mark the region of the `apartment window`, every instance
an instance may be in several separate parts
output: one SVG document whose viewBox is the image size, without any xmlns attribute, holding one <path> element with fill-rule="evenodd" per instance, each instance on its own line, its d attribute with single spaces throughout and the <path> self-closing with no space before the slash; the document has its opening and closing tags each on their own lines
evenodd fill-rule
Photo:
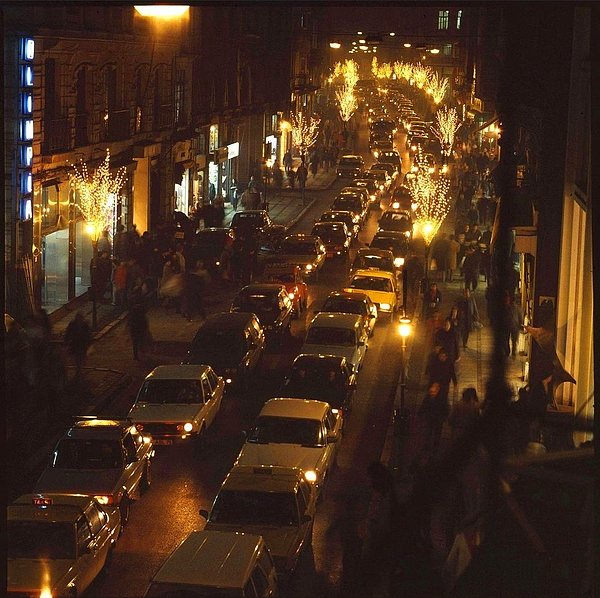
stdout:
<svg viewBox="0 0 600 598">
<path fill-rule="evenodd" d="M 21 59 L 26 61 L 30 61 L 34 59 L 34 54 L 35 44 L 33 39 L 29 38 L 23 38 L 21 41 Z"/>
<path fill-rule="evenodd" d="M 441 10 L 439 11 L 438 12 L 438 30 L 447 30 L 449 27 L 449 11 L 447 10 Z"/>
<path fill-rule="evenodd" d="M 456 23 L 456 28 L 458 31 L 461 27 L 462 15 L 462 10 L 458 10 L 457 14 Z"/>
<path fill-rule="evenodd" d="M 451 44 L 444 44 L 442 47 L 442 54 L 445 56 L 452 56 L 453 54 L 453 45 Z"/>
</svg>

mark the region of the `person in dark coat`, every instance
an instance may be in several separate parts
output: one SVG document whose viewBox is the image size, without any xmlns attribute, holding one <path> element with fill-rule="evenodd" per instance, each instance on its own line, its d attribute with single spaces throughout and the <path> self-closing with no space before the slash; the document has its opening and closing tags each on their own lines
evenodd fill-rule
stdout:
<svg viewBox="0 0 600 598">
<path fill-rule="evenodd" d="M 440 233 L 431 249 L 432 258 L 435 259 L 438 272 L 442 281 L 445 282 L 448 268 L 449 260 L 450 245 L 446 233 Z"/>
<path fill-rule="evenodd" d="M 143 285 L 141 279 L 138 279 L 128 298 L 129 311 L 128 318 L 128 325 L 130 336 L 132 342 L 133 358 L 138 361 L 141 351 L 149 339 L 150 335 Z"/>
<path fill-rule="evenodd" d="M 478 246 L 476 247 L 468 247 L 463 264 L 463 269 L 465 288 L 473 291 L 477 289 L 478 285 L 481 266 L 481 252 Z"/>
<path fill-rule="evenodd" d="M 296 173 L 295 172 L 292 167 L 287 174 L 291 190 L 294 190 L 295 186 Z"/>
<path fill-rule="evenodd" d="M 304 189 L 308 175 L 308 171 L 303 161 L 298 167 L 296 171 L 296 176 L 298 183 L 300 189 Z"/>
<path fill-rule="evenodd" d="M 474 323 L 479 321 L 479 314 L 476 302 L 469 289 L 465 288 L 463 291 L 464 295 L 462 299 L 457 302 L 457 312 L 458 324 L 463 348 L 467 348 L 469 336 L 474 327 Z"/>
<path fill-rule="evenodd" d="M 480 416 L 480 407 L 476 389 L 472 387 L 463 389 L 461 400 L 454 405 L 449 417 L 448 422 L 452 432 L 452 438 L 456 439 L 463 435 L 465 431 L 472 427 L 478 420 Z"/>
<path fill-rule="evenodd" d="M 428 288 L 424 294 L 423 301 L 423 313 L 427 319 L 431 318 L 438 309 L 442 299 L 441 294 L 435 282 L 431 282 Z"/>
<path fill-rule="evenodd" d="M 444 422 L 447 418 L 449 413 L 447 398 L 442 396 L 440 383 L 436 382 L 429 383 L 428 391 L 419 408 L 418 415 L 426 423 L 426 447 L 434 453 L 438 452 Z"/>
<path fill-rule="evenodd" d="M 504 308 L 506 313 L 505 318 L 506 328 L 503 332 L 503 343 L 504 351 L 507 356 L 511 355 L 513 359 L 516 357 L 518 342 L 521 328 L 523 324 L 523 320 L 520 307 L 514 302 L 514 296 L 507 294 L 504 298 Z"/>
<path fill-rule="evenodd" d="M 448 400 L 450 382 L 452 382 L 455 388 L 457 384 L 457 378 L 453 362 L 449 358 L 447 351 L 442 346 L 437 353 L 437 356 L 434 356 L 427 365 L 426 373 L 428 376 L 428 382 L 430 386 L 434 383 L 440 384 L 440 395 L 444 401 Z"/>
<path fill-rule="evenodd" d="M 81 380 L 82 370 L 84 365 L 88 350 L 92 342 L 92 332 L 88 323 L 81 312 L 77 312 L 73 320 L 68 325 L 66 329 L 64 339 L 69 351 L 75 357 L 75 381 L 78 382 Z"/>
<path fill-rule="evenodd" d="M 447 317 L 443 324 L 443 327 L 436 331 L 434 337 L 434 345 L 443 347 L 446 351 L 450 360 L 454 363 L 459 359 L 459 344 L 458 337 L 455 330 L 452 326 L 452 321 Z"/>
</svg>

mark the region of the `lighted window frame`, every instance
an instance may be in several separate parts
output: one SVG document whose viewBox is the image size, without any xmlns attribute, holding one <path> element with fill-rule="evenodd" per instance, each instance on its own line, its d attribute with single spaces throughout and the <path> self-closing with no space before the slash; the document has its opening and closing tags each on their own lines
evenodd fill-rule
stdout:
<svg viewBox="0 0 600 598">
<path fill-rule="evenodd" d="M 21 87 L 33 87 L 33 69 L 31 65 L 21 65 L 20 70 L 21 68 Z"/>
<path fill-rule="evenodd" d="M 19 95 L 21 95 L 21 104 L 20 108 L 21 110 L 21 114 L 25 115 L 29 115 L 33 113 L 33 94 L 29 92 L 23 92 Z"/>
<path fill-rule="evenodd" d="M 21 38 L 21 60 L 26 61 L 33 61 L 35 53 L 35 41 L 31 38 Z"/>
<path fill-rule="evenodd" d="M 33 138 L 33 119 L 22 119 L 20 123 L 20 141 L 31 141 Z"/>
<path fill-rule="evenodd" d="M 462 19 L 462 10 L 458 10 L 457 14 L 456 23 L 456 29 L 460 31 Z"/>
<path fill-rule="evenodd" d="M 439 11 L 438 12 L 438 30 L 447 30 L 449 27 L 449 11 L 447 10 L 441 10 Z"/>
<path fill-rule="evenodd" d="M 19 159 L 20 166 L 29 167 L 32 165 L 33 153 L 33 148 L 29 145 L 21 145 L 19 149 L 20 154 Z"/>
</svg>

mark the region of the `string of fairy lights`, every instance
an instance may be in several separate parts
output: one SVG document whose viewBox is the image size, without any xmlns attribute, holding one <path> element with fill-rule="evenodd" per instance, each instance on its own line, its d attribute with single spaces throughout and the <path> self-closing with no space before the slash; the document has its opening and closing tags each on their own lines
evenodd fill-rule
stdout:
<svg viewBox="0 0 600 598">
<path fill-rule="evenodd" d="M 358 108 L 358 101 L 354 92 L 354 88 L 359 79 L 359 69 L 358 65 L 355 61 L 350 59 L 343 63 L 339 62 L 335 64 L 333 71 L 332 79 L 342 76 L 344 81 L 340 88 L 336 90 L 335 95 L 338 105 L 338 110 L 341 118 L 344 123 L 348 122 Z"/>
<path fill-rule="evenodd" d="M 110 169 L 110 152 L 107 147 L 105 159 L 90 176 L 87 164 L 82 161 L 79 166 L 73 165 L 73 171 L 70 175 L 70 183 L 72 188 L 78 191 L 79 197 L 78 206 L 87 224 L 87 229 L 93 241 L 97 241 L 102 231 L 111 226 L 114 215 L 114 202 L 125 181 L 126 169 L 121 166 L 113 176 Z"/>
<path fill-rule="evenodd" d="M 319 133 L 320 118 L 312 116 L 308 118 L 301 112 L 297 114 L 292 113 L 290 115 L 292 139 L 293 143 L 300 151 L 303 156 L 309 147 L 310 148 L 317 140 Z"/>
</svg>

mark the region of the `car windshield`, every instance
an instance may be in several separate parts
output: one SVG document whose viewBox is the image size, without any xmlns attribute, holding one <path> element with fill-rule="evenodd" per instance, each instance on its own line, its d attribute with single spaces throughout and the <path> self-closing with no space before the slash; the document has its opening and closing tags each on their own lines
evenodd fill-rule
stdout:
<svg viewBox="0 0 600 598">
<path fill-rule="evenodd" d="M 339 163 L 340 166 L 350 166 L 354 167 L 361 166 L 361 162 L 359 159 L 351 158 L 342 158 Z"/>
<path fill-rule="evenodd" d="M 291 373 L 288 381 L 283 390 L 286 396 L 307 399 L 319 400 L 327 402 L 332 408 L 339 408 L 344 402 L 346 389 L 341 374 L 324 364 L 323 366 L 313 366 L 307 367 L 299 366 L 294 368 Z"/>
<path fill-rule="evenodd" d="M 293 492 L 276 492 L 233 490 L 224 489 L 218 494 L 210 516 L 210 522 L 215 523 L 242 525 L 289 526 L 299 526 L 298 510 Z"/>
<path fill-rule="evenodd" d="M 317 446 L 321 446 L 320 432 L 321 422 L 317 420 L 300 418 L 294 418 L 267 416 L 261 416 L 254 427 L 248 435 L 248 442 L 263 444 L 279 443 L 286 444 L 295 444 L 312 447 Z"/>
<path fill-rule="evenodd" d="M 360 213 L 362 209 L 361 203 L 358 198 L 354 199 L 346 198 L 337 198 L 334 203 L 334 207 L 335 207 L 341 210 L 347 210 L 356 213 Z"/>
<path fill-rule="evenodd" d="M 393 290 L 391 281 L 389 279 L 385 278 L 366 276 L 355 276 L 350 283 L 351 288 L 384 292 L 392 292 Z"/>
<path fill-rule="evenodd" d="M 322 311 L 326 312 L 345 313 L 351 313 L 361 315 L 365 315 L 367 310 L 363 301 L 355 301 L 341 297 L 334 297 L 326 300 Z"/>
<path fill-rule="evenodd" d="M 311 326 L 307 332 L 306 341 L 307 344 L 325 345 L 350 346 L 356 346 L 356 338 L 354 329 L 330 327 Z"/>
<path fill-rule="evenodd" d="M 409 219 L 405 215 L 394 213 L 389 213 L 383 215 L 379 223 L 380 227 L 395 231 L 404 232 L 412 230 L 412 225 Z"/>
<path fill-rule="evenodd" d="M 53 460 L 53 467 L 67 469 L 91 469 L 95 470 L 114 469 L 119 469 L 123 467 L 123 456 L 120 442 L 116 440 L 98 439 L 64 438 L 58 443 Z"/>
<path fill-rule="evenodd" d="M 138 402 L 157 404 L 180 404 L 203 403 L 203 397 L 200 380 L 151 379 L 144 382 L 138 398 Z"/>
<path fill-rule="evenodd" d="M 238 297 L 234 301 L 234 306 L 242 310 L 254 313 L 259 312 L 265 312 L 276 311 L 278 308 L 278 294 L 254 294 L 244 294 Z"/>
<path fill-rule="evenodd" d="M 381 237 L 382 238 L 374 238 L 371 243 L 370 246 L 374 248 L 381 249 L 389 250 L 393 253 L 395 257 L 399 257 L 403 256 L 407 249 L 407 243 L 401 240 Z"/>
<path fill-rule="evenodd" d="M 7 521 L 7 551 L 9 559 L 48 559 L 52 560 L 61 559 L 74 560 L 76 553 L 74 528 L 71 523 L 65 522 L 39 521 L 13 521 Z"/>
<path fill-rule="evenodd" d="M 346 235 L 343 229 L 340 228 L 318 227 L 314 229 L 314 234 L 320 237 L 321 240 L 326 243 L 344 243 L 346 239 Z"/>
<path fill-rule="evenodd" d="M 348 225 L 353 226 L 352 220 L 352 216 L 349 214 L 324 214 L 321 218 L 322 221 L 332 221 L 343 222 Z"/>
<path fill-rule="evenodd" d="M 393 261 L 389 258 L 373 255 L 358 255 L 353 262 L 352 269 L 374 268 L 387 271 L 393 271 Z"/>
<path fill-rule="evenodd" d="M 284 240 L 281 244 L 280 249 L 281 253 L 291 255 L 316 255 L 317 251 L 314 242 L 290 241 L 286 241 Z"/>
</svg>

